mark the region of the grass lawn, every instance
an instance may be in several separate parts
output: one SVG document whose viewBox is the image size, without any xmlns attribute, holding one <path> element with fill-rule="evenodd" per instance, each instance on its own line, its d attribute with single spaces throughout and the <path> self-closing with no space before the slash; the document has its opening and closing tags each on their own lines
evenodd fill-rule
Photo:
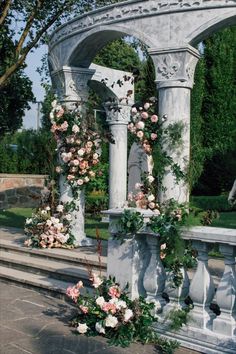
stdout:
<svg viewBox="0 0 236 354">
<path fill-rule="evenodd" d="M 23 229 L 25 220 L 26 218 L 31 216 L 33 209 L 29 208 L 12 208 L 7 210 L 0 210 L 0 226 L 6 226 L 19 228 Z M 96 227 L 99 231 L 100 238 L 107 239 L 109 234 L 108 231 L 108 223 L 101 222 L 101 217 L 97 216 L 86 215 L 85 223 L 85 227 L 86 233 L 89 237 L 96 238 Z M 211 226 L 215 227 L 236 228 L 236 212 L 221 212 L 219 219 L 214 220 Z M 200 225 L 200 217 L 193 217 L 191 214 L 188 220 L 188 225 L 195 226 Z"/>
</svg>

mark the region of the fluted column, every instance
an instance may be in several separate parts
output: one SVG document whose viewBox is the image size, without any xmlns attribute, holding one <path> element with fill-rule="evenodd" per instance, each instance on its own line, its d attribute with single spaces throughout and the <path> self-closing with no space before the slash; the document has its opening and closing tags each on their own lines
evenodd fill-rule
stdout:
<svg viewBox="0 0 236 354">
<path fill-rule="evenodd" d="M 130 118 L 130 111 L 131 107 L 128 105 L 123 105 L 121 104 L 117 105 L 106 103 L 104 106 L 106 111 L 107 117 L 107 122 L 108 122 L 114 143 L 110 143 L 109 148 L 109 208 L 118 208 L 123 207 L 127 198 L 127 126 L 129 122 Z"/>
<path fill-rule="evenodd" d="M 156 50 L 153 49 L 149 51 L 155 65 L 156 79 L 159 97 L 159 117 L 167 116 L 164 127 L 177 122 L 182 122 L 184 126 L 182 137 L 183 143 L 179 146 L 170 145 L 166 144 L 163 148 L 172 158 L 174 162 L 178 164 L 183 172 L 187 174 L 190 156 L 190 96 L 193 85 L 194 72 L 199 56 L 198 51 L 190 46 L 187 47 L 174 49 Z M 163 188 L 159 196 L 160 200 L 163 201 L 173 198 L 180 202 L 187 202 L 189 198 L 189 192 L 188 185 L 185 180 L 177 181 L 173 172 L 170 168 L 167 168 L 162 182 Z"/>
<path fill-rule="evenodd" d="M 94 74 L 95 70 L 81 68 L 63 67 L 61 69 L 51 73 L 51 76 L 54 90 L 60 102 L 64 104 L 68 109 L 73 111 L 75 108 L 79 109 L 83 117 L 86 112 L 86 108 L 85 103 L 87 102 L 89 93 L 87 84 L 88 82 Z M 86 237 L 84 227 L 84 220 L 85 202 L 84 191 L 82 188 L 78 194 L 77 198 L 75 201 L 76 210 L 72 211 L 72 234 L 77 238 L 75 242 L 77 246 L 83 246 L 90 245 L 91 241 Z M 59 181 L 60 195 L 60 200 L 65 203 L 73 201 L 73 197 L 71 188 L 62 174 Z"/>
</svg>

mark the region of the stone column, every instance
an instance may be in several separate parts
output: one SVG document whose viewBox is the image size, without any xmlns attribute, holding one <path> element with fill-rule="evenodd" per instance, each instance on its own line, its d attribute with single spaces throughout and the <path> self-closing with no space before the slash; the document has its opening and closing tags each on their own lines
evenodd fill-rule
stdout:
<svg viewBox="0 0 236 354">
<path fill-rule="evenodd" d="M 77 106 L 83 115 L 86 113 L 85 103 L 87 102 L 89 93 L 87 84 L 95 72 L 95 70 L 80 68 L 63 67 L 61 69 L 51 73 L 51 76 L 54 89 L 59 101 L 69 109 L 74 110 Z M 76 206 L 76 210 L 72 214 L 72 232 L 76 238 L 75 242 L 77 246 L 83 246 L 90 245 L 91 241 L 86 238 L 84 227 L 84 214 L 85 204 L 84 191 L 83 189 L 78 193 L 78 197 L 75 202 Z M 60 200 L 63 202 L 70 202 L 73 198 L 71 188 L 66 181 L 64 176 L 60 176 L 59 186 L 60 190 Z"/>
<path fill-rule="evenodd" d="M 110 143 L 109 148 L 109 208 L 118 208 L 123 207 L 127 198 L 127 126 L 129 122 L 130 118 L 130 112 L 131 108 L 130 105 L 122 105 L 124 104 L 115 105 L 107 102 L 104 106 L 106 111 L 107 117 L 107 121 L 110 127 L 110 131 L 114 140 L 114 143 Z"/>
<path fill-rule="evenodd" d="M 199 58 L 199 54 L 197 50 L 190 46 L 182 48 L 158 50 L 150 50 L 149 52 L 154 62 L 156 74 L 156 79 L 159 97 L 159 118 L 166 116 L 167 120 L 163 123 L 165 127 L 176 122 L 180 122 L 184 123 L 183 142 L 180 146 L 170 146 L 167 144 L 163 147 L 173 159 L 174 163 L 178 163 L 183 172 L 187 173 L 190 157 L 190 94 L 193 86 L 193 82 L 195 67 Z M 179 202 L 188 202 L 189 194 L 188 184 L 182 180 L 177 182 L 175 177 L 171 169 L 167 168 L 163 180 L 163 189 L 160 193 L 159 198 L 163 201 L 173 198 Z"/>
</svg>

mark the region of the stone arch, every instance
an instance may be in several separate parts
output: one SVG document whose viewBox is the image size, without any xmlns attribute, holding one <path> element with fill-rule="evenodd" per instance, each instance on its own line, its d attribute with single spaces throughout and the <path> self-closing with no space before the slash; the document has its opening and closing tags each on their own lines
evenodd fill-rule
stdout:
<svg viewBox="0 0 236 354">
<path fill-rule="evenodd" d="M 232 12 L 227 13 L 229 14 L 223 14 L 225 15 L 218 16 L 211 20 L 204 23 L 204 25 L 199 27 L 193 31 L 193 32 L 188 35 L 187 40 L 188 41 L 190 45 L 195 46 L 200 42 L 214 33 L 220 30 L 225 28 L 236 24 L 236 14 L 232 14 Z"/>
<path fill-rule="evenodd" d="M 69 53 L 66 62 L 68 66 L 75 66 L 87 68 L 91 63 L 96 54 L 105 46 L 110 42 L 116 39 L 118 39 L 124 36 L 132 36 L 138 39 L 150 48 L 152 46 L 152 42 L 143 34 L 136 30 L 128 28 L 124 26 L 116 26 L 112 25 L 112 28 L 108 26 L 101 26 L 94 28 L 89 31 L 81 38 L 75 44 Z"/>
</svg>

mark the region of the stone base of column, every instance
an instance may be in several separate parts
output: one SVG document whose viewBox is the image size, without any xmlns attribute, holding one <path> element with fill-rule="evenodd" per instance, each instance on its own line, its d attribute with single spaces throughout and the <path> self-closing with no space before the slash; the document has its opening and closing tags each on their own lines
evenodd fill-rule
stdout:
<svg viewBox="0 0 236 354">
<path fill-rule="evenodd" d="M 221 313 L 221 315 L 216 318 L 213 322 L 213 332 L 228 336 L 236 336 L 236 320 L 232 315 L 228 314 Z"/>
</svg>

